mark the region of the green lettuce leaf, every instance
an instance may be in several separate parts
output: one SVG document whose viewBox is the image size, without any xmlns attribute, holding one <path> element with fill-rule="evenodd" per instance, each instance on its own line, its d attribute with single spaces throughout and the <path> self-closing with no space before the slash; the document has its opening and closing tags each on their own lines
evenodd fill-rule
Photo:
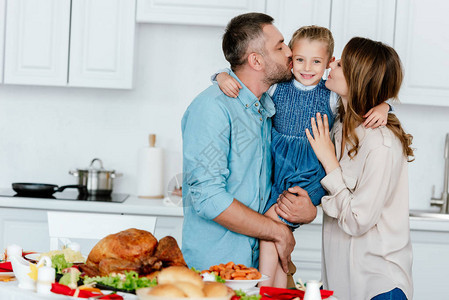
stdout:
<svg viewBox="0 0 449 300">
<path fill-rule="evenodd" d="M 89 276 L 84 277 L 84 284 L 87 284 L 95 282 L 115 288 L 130 291 L 145 287 L 151 287 L 157 285 L 156 279 L 149 279 L 145 277 L 139 277 L 137 272 L 133 271 L 124 271 L 124 278 L 119 275 L 111 276 L 105 276 L 87 277 Z"/>
<path fill-rule="evenodd" d="M 71 267 L 73 264 L 66 261 L 64 254 L 59 254 L 51 257 L 52 265 L 55 269 L 57 274 L 59 274 L 61 273 L 63 269 Z"/>
<path fill-rule="evenodd" d="M 261 295 L 260 294 L 254 295 L 248 295 L 244 292 L 241 290 L 235 290 L 236 296 L 238 296 L 240 297 L 239 300 L 257 300 L 261 299 Z"/>
</svg>

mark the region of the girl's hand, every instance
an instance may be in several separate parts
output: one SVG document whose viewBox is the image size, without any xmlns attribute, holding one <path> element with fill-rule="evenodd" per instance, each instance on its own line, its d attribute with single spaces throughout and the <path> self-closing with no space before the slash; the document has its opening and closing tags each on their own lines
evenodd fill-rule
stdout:
<svg viewBox="0 0 449 300">
<path fill-rule="evenodd" d="M 366 128 L 376 128 L 380 126 L 383 126 L 387 124 L 388 114 L 390 107 L 387 103 L 384 102 L 374 107 L 367 112 L 363 117 L 366 118 L 366 119 L 363 124 Z"/>
<path fill-rule="evenodd" d="M 328 118 L 326 114 L 324 116 L 322 120 L 321 114 L 317 113 L 315 123 L 315 118 L 311 118 L 311 124 L 313 135 L 313 137 L 307 128 L 306 131 L 306 135 L 318 159 L 321 163 L 327 174 L 331 172 L 340 166 L 336 157 L 335 150 L 334 146 L 330 138 L 329 129 Z"/>
<path fill-rule="evenodd" d="M 226 72 L 222 72 L 217 75 L 216 79 L 219 86 L 219 87 L 223 93 L 229 97 L 235 98 L 239 95 L 239 91 L 242 87 L 238 81 Z"/>
</svg>

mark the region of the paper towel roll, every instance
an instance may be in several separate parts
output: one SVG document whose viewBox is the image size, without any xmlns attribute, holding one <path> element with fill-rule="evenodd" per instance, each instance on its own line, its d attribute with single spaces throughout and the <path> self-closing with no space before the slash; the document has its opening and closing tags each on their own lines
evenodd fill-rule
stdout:
<svg viewBox="0 0 449 300">
<path fill-rule="evenodd" d="M 138 196 L 142 198 L 164 198 L 163 170 L 164 164 L 164 151 L 160 148 L 154 147 L 155 137 L 150 136 L 150 147 L 147 147 L 140 150 L 138 156 Z"/>
</svg>

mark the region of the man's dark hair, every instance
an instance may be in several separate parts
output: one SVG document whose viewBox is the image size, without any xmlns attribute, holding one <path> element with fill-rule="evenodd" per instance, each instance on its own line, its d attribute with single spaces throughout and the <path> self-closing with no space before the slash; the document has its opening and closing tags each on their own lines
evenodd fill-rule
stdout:
<svg viewBox="0 0 449 300">
<path fill-rule="evenodd" d="M 235 71 L 237 68 L 245 63 L 246 58 L 245 54 L 247 53 L 248 47 L 251 41 L 261 37 L 263 33 L 263 25 L 272 24 L 274 20 L 271 16 L 261 13 L 247 13 L 235 17 L 228 23 L 223 36 L 222 47 L 225 58 L 230 64 L 232 70 Z"/>
</svg>

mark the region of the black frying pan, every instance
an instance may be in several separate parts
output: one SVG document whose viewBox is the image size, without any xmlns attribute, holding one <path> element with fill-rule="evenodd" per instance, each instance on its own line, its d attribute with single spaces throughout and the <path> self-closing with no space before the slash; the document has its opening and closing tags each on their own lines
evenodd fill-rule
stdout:
<svg viewBox="0 0 449 300">
<path fill-rule="evenodd" d="M 79 194 L 87 194 L 87 187 L 82 185 L 68 185 L 57 187 L 59 186 L 51 184 L 31 183 L 13 183 L 12 186 L 13 189 L 17 194 L 27 196 L 50 196 L 57 192 L 61 192 L 67 188 L 74 188 L 78 189 Z"/>
</svg>

